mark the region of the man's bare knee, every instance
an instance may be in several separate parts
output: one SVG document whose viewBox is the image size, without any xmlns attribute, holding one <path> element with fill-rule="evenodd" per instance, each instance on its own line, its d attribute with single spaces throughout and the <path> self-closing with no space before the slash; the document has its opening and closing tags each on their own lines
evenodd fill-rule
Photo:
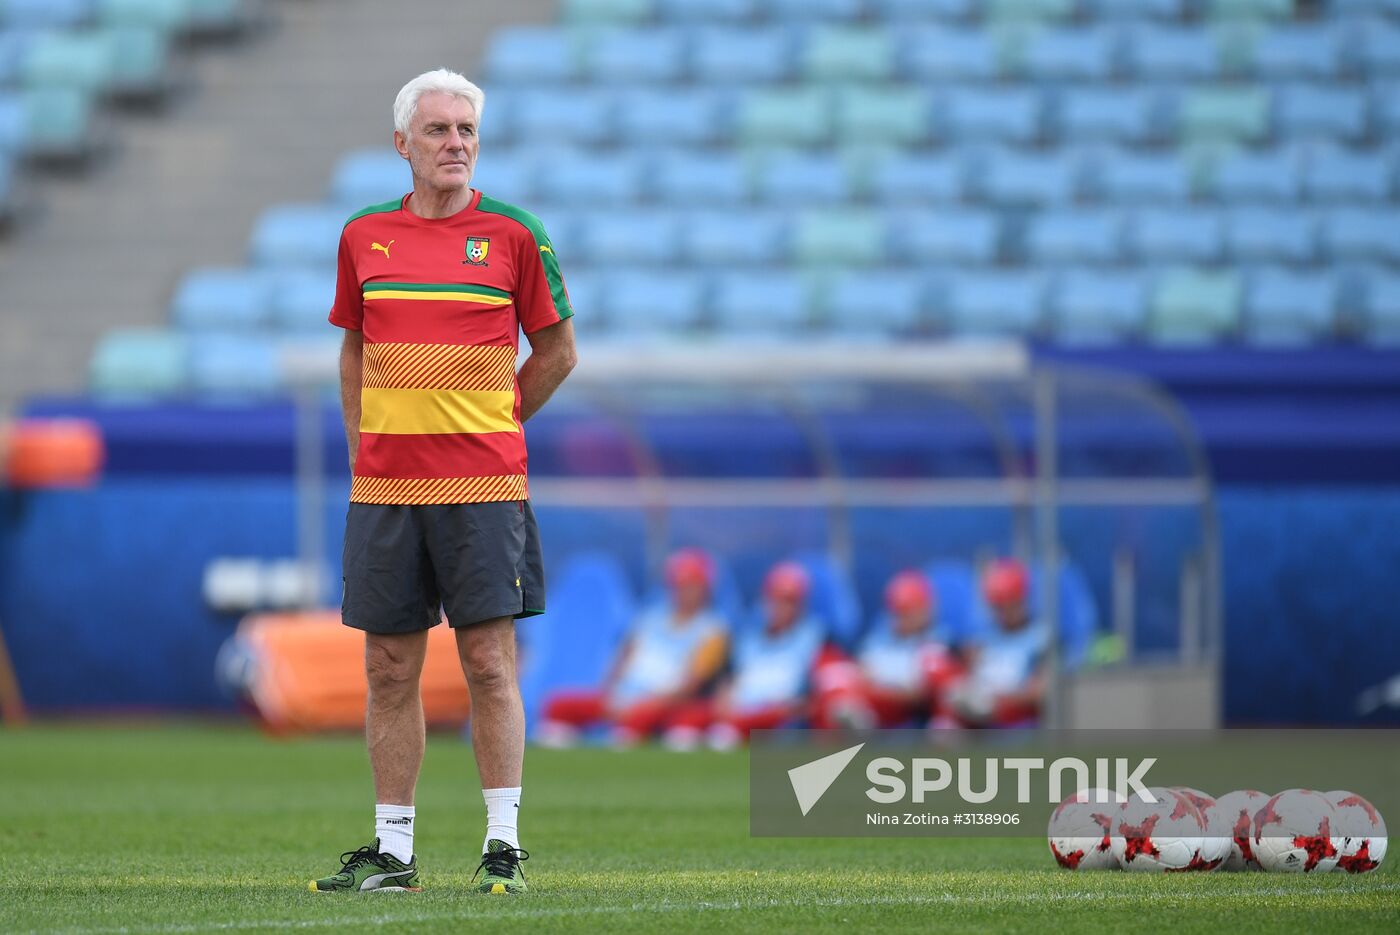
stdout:
<svg viewBox="0 0 1400 935">
<path fill-rule="evenodd" d="M 371 691 L 380 694 L 394 694 L 408 692 L 416 688 L 421 672 L 423 657 L 417 643 L 406 639 L 377 639 L 372 636 L 367 640 L 365 660 L 367 680 Z"/>
<path fill-rule="evenodd" d="M 459 632 L 459 653 L 464 673 L 471 688 L 475 693 L 501 691 L 516 686 L 516 676 L 513 627 L 508 620 L 503 625 L 496 622 L 480 625 L 484 628 L 476 633 Z"/>
</svg>

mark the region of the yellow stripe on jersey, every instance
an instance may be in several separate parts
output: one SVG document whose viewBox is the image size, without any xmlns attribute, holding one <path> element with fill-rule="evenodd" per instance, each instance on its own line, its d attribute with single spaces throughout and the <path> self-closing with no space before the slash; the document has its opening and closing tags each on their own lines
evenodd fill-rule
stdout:
<svg viewBox="0 0 1400 935">
<path fill-rule="evenodd" d="M 526 499 L 527 487 L 526 475 L 515 475 L 451 478 L 398 478 L 356 477 L 352 479 L 351 502 L 402 505 L 445 503 L 512 501 Z"/>
<path fill-rule="evenodd" d="M 366 301 L 378 299 L 392 299 L 416 301 L 460 301 L 495 306 L 503 306 L 511 304 L 512 298 L 471 291 L 418 291 L 382 289 L 378 290 L 364 290 L 362 298 Z"/>
<path fill-rule="evenodd" d="M 382 388 L 365 386 L 361 392 L 362 411 L 360 428 L 362 432 L 386 434 L 445 434 L 506 432 L 519 433 L 514 417 L 515 392 L 511 391 Z"/>
<path fill-rule="evenodd" d="M 514 391 L 516 350 L 510 346 L 369 342 L 364 345 L 363 386 L 367 388 L 430 389 Z"/>
</svg>

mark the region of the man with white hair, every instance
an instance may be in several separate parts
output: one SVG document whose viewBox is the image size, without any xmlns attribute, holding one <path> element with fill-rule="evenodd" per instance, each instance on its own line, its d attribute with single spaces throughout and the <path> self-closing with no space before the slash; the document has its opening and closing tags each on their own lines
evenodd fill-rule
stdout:
<svg viewBox="0 0 1400 935">
<path fill-rule="evenodd" d="M 514 620 L 544 611 L 544 582 L 538 531 L 528 497 L 523 423 L 539 410 L 576 364 L 571 308 L 550 240 L 536 217 L 469 187 L 478 154 L 484 92 L 460 75 L 441 68 L 416 77 L 400 91 L 394 105 L 394 144 L 413 172 L 412 193 L 356 213 L 345 225 L 339 246 L 337 291 L 329 321 L 345 330 L 340 363 L 342 401 L 352 474 L 344 553 L 343 621 L 366 632 L 366 667 L 369 689 L 366 731 L 376 797 L 374 843 L 342 855 L 340 872 L 310 883 L 311 892 L 420 889 L 413 847 L 415 788 L 424 752 L 424 721 L 418 685 L 430 630 L 444 615 L 453 629 L 473 705 L 471 734 L 488 814 L 478 889 L 492 894 L 525 890 L 517 826 L 524 747 L 524 718 L 516 671 Z M 519 331 L 524 330 L 533 352 L 516 374 Z"/>
</svg>

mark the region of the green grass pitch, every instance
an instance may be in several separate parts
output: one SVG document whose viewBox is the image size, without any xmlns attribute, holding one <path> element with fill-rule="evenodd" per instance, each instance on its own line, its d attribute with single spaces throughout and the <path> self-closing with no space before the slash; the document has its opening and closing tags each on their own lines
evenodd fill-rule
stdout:
<svg viewBox="0 0 1400 935">
<path fill-rule="evenodd" d="M 273 741 L 249 729 L 224 725 L 44 725 L 0 733 L 0 930 L 80 933 L 299 930 L 546 931 L 978 932 L 1125 932 L 1400 931 L 1400 881 L 1395 858 L 1369 877 L 1328 876 L 1071 874 L 1054 867 L 1043 840 L 905 839 L 751 839 L 747 832 L 747 760 L 742 754 L 530 750 L 521 819 L 531 893 L 520 897 L 478 895 L 468 887 L 481 837 L 483 810 L 469 748 L 452 736 L 431 739 L 418 798 L 418 853 L 425 889 L 422 894 L 312 895 L 305 881 L 336 869 L 336 856 L 371 837 L 371 799 L 365 755 L 357 737 Z"/>
</svg>

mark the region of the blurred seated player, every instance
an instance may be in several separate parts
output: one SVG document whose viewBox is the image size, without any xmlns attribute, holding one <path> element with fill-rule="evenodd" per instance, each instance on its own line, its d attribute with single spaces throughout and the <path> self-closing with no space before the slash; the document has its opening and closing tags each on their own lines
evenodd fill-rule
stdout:
<svg viewBox="0 0 1400 935">
<path fill-rule="evenodd" d="M 715 695 L 708 737 L 711 747 L 729 749 L 746 740 L 751 730 L 776 728 L 806 714 L 808 681 L 824 639 L 824 625 L 808 611 L 807 602 L 812 584 L 805 569 L 795 562 L 780 562 L 769 571 L 763 585 L 763 625 L 738 638 L 733 658 L 733 673 Z"/>
<path fill-rule="evenodd" d="M 947 710 L 954 724 L 972 727 L 1000 727 L 1027 724 L 1038 718 L 1044 690 L 1044 667 L 1049 635 L 1048 627 L 1033 615 L 1029 601 L 1029 575 L 1024 565 L 1015 559 L 1002 559 L 989 564 L 982 575 L 982 595 L 992 613 L 994 627 L 967 647 L 967 674 L 949 689 Z"/>
<path fill-rule="evenodd" d="M 818 694 L 815 726 L 845 728 L 894 727 L 912 721 L 925 722 L 936 708 L 945 685 L 959 673 L 959 663 L 936 629 L 936 596 L 931 582 L 921 573 L 909 569 L 896 574 L 886 586 L 885 602 L 889 617 L 863 639 L 854 661 L 829 653 L 818 668 L 816 679 Z"/>
<path fill-rule="evenodd" d="M 558 692 L 546 700 L 539 736 L 541 743 L 559 745 L 571 742 L 581 729 L 600 723 L 612 723 L 612 743 L 625 747 L 678 724 L 703 723 L 707 706 L 700 696 L 720 671 L 726 657 L 728 622 L 711 604 L 715 570 L 709 557 L 699 549 L 683 549 L 670 556 L 664 571 L 671 598 L 642 611 L 618 654 L 601 690 Z"/>
</svg>

